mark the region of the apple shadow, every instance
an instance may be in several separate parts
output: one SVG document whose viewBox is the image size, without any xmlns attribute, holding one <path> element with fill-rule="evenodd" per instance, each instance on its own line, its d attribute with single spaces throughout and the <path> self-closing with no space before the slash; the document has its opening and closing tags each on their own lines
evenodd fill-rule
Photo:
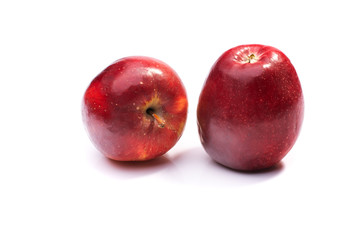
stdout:
<svg viewBox="0 0 360 240">
<path fill-rule="evenodd" d="M 284 163 L 282 162 L 277 163 L 276 165 L 269 168 L 259 170 L 255 171 L 245 171 L 233 169 L 219 163 L 209 157 L 209 158 L 213 163 L 229 170 L 230 171 L 236 172 L 238 173 L 251 175 L 273 173 L 277 173 L 278 171 L 282 171 L 284 167 Z"/>
<path fill-rule="evenodd" d="M 279 175 L 284 169 L 285 165 L 281 162 L 273 167 L 259 171 L 253 172 L 248 172 L 238 171 L 224 166 L 216 162 L 208 156 L 208 154 L 204 151 L 202 147 L 196 147 L 177 154 L 172 159 L 173 164 L 176 166 L 176 172 L 172 167 L 167 169 L 166 173 L 171 174 L 171 178 L 175 181 L 187 184 L 206 186 L 211 186 L 232 187 L 243 186 L 261 183 L 262 182 L 267 181 Z"/>
<path fill-rule="evenodd" d="M 94 166 L 100 171 L 108 175 L 110 174 L 115 177 L 123 179 L 129 179 L 141 177 L 148 175 L 154 174 L 163 170 L 169 167 L 173 164 L 169 159 L 166 154 L 162 156 L 146 161 L 119 161 L 113 160 L 99 154 L 99 155 L 95 161 Z"/>
</svg>

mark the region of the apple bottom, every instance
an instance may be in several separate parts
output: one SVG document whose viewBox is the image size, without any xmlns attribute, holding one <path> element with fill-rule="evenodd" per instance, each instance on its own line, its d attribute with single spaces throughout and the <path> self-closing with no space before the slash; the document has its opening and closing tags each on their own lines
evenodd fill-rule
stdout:
<svg viewBox="0 0 360 240">
<path fill-rule="evenodd" d="M 257 171 L 272 167 L 281 161 L 290 150 L 295 143 L 299 128 L 297 121 L 286 121 L 288 118 L 283 121 L 277 121 L 258 123 L 252 126 L 232 126 L 224 120 L 211 121 L 208 129 L 211 129 L 206 136 L 203 132 L 199 132 L 202 137 L 202 142 L 206 151 L 211 157 L 215 161 L 225 166 L 236 170 L 247 171 Z M 284 124 L 284 122 L 294 122 L 294 125 Z"/>
<path fill-rule="evenodd" d="M 175 145 L 179 137 L 177 132 L 165 127 L 163 128 L 158 127 L 156 122 L 152 121 L 150 125 L 146 129 L 140 130 L 119 129 L 115 132 L 111 131 L 114 129 L 105 128 L 103 124 L 88 125 L 89 136 L 96 136 L 96 138 L 90 138 L 93 143 L 99 151 L 109 159 L 120 161 L 143 161 L 153 159 L 164 154 Z"/>
</svg>

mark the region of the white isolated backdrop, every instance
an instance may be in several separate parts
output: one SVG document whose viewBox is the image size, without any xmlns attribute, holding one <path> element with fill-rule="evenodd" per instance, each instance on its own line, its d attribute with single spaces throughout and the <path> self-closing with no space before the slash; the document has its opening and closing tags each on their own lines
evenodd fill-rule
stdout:
<svg viewBox="0 0 360 240">
<path fill-rule="evenodd" d="M 0 239 L 262 239 L 360 239 L 359 226 L 360 219 L 359 194 L 360 173 L 359 138 L 360 128 L 359 61 L 360 47 L 358 6 L 356 1 L 156 1 L 5 1 L 0 1 L 0 113 Z M 258 43 L 277 47 L 288 56 L 296 68 L 302 84 L 305 98 L 305 118 L 301 134 L 295 146 L 278 167 L 272 170 L 254 174 L 232 171 L 213 162 L 201 148 L 196 125 L 196 108 L 199 94 L 212 64 L 223 52 L 232 47 L 250 43 Z M 186 86 L 189 100 L 189 116 L 183 136 L 176 146 L 157 161 L 135 164 L 123 164 L 106 159 L 92 146 L 83 127 L 80 112 L 82 95 L 92 79 L 107 66 L 119 58 L 132 55 L 144 55 L 160 59 L 175 69 Z"/>
</svg>

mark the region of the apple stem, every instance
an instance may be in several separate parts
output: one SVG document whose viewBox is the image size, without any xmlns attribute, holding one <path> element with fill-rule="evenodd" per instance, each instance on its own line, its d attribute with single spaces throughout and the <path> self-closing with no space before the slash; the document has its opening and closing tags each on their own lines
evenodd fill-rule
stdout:
<svg viewBox="0 0 360 240">
<path fill-rule="evenodd" d="M 149 108 L 146 112 L 147 112 L 147 114 L 151 115 L 157 122 L 159 126 L 159 127 L 163 128 L 165 125 L 165 120 L 164 120 L 159 116 L 155 113 L 154 113 L 153 109 Z"/>
<path fill-rule="evenodd" d="M 257 57 L 253 54 L 252 54 L 248 56 L 248 63 L 252 63 L 250 62 L 256 58 Z"/>
</svg>

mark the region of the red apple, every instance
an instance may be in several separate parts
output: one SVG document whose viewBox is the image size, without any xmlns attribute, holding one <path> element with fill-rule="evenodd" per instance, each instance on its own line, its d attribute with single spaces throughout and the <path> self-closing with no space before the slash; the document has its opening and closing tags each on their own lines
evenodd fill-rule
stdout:
<svg viewBox="0 0 360 240">
<path fill-rule="evenodd" d="M 298 136 L 303 119 L 304 103 L 302 89 L 296 71 L 288 58 L 279 50 L 270 46 L 256 45 L 241 45 L 226 51 L 216 62 L 213 66 L 205 83 L 199 99 L 197 113 L 200 138 L 206 152 L 217 162 L 230 168 L 245 171 L 255 171 L 271 167 L 283 159 L 293 146 Z"/>
<path fill-rule="evenodd" d="M 163 62 L 149 57 L 127 57 L 116 61 L 99 74 L 91 83 L 84 94 L 82 110 L 83 120 L 91 140 L 97 149 L 108 158 L 121 161 L 139 161 L 152 159 L 164 154 L 178 141 L 182 134 L 186 120 L 188 103 L 184 87 L 177 73 Z"/>
</svg>

